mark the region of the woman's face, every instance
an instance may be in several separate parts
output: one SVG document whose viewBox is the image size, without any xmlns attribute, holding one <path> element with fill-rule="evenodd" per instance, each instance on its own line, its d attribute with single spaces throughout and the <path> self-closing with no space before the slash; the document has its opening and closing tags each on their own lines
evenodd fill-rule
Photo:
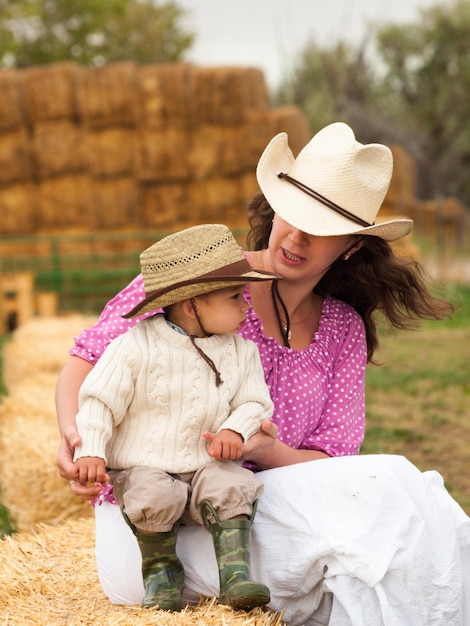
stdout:
<svg viewBox="0 0 470 626">
<path fill-rule="evenodd" d="M 345 235 L 324 237 L 307 234 L 291 225 L 275 214 L 268 247 L 269 255 L 272 266 L 270 270 L 288 280 L 313 279 L 317 283 L 337 258 L 347 250 L 354 243 L 354 235 Z"/>
</svg>

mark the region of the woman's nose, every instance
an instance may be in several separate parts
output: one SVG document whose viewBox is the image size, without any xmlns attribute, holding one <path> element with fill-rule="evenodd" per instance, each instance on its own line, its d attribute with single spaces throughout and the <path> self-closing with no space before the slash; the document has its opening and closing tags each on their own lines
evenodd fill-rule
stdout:
<svg viewBox="0 0 470 626">
<path fill-rule="evenodd" d="M 293 227 L 292 227 L 289 234 L 290 239 L 294 242 L 298 244 L 306 243 L 308 236 L 305 232 L 300 230 Z"/>
</svg>

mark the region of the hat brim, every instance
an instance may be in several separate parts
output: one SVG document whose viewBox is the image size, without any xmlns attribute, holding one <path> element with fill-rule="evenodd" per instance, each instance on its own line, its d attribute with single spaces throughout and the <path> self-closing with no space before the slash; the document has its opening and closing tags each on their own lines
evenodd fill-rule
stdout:
<svg viewBox="0 0 470 626">
<path fill-rule="evenodd" d="M 219 280 L 215 281 L 204 277 L 199 278 L 192 278 L 188 285 L 183 281 L 173 285 L 167 289 L 156 291 L 150 294 L 128 313 L 122 315 L 123 318 L 133 318 L 171 305 L 196 296 L 236 285 L 242 285 L 248 282 L 255 282 L 273 280 L 280 277 L 272 273 L 256 270 L 252 270 L 241 275 L 225 276 Z"/>
<path fill-rule="evenodd" d="M 283 132 L 269 143 L 259 161 L 256 174 L 259 186 L 266 199 L 276 214 L 289 224 L 308 234 L 319 236 L 331 236 L 356 234 L 363 235 L 373 235 L 388 241 L 394 241 L 410 233 L 413 227 L 413 220 L 406 218 L 396 219 L 364 227 L 337 213 L 320 202 L 277 176 L 280 172 L 290 172 L 295 159 L 287 143 L 287 136 Z"/>
</svg>

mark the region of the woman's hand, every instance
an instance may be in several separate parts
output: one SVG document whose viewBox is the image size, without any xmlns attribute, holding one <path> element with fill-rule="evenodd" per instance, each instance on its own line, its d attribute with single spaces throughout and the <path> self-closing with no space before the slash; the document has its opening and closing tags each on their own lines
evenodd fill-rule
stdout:
<svg viewBox="0 0 470 626">
<path fill-rule="evenodd" d="M 275 465 L 268 462 L 277 441 L 278 428 L 274 423 L 269 420 L 265 420 L 262 424 L 260 430 L 247 440 L 243 448 L 241 459 L 244 461 L 250 461 L 255 463 L 261 468 L 266 469 Z"/>
<path fill-rule="evenodd" d="M 88 485 L 79 481 L 79 470 L 73 460 L 74 450 L 76 446 L 80 443 L 80 439 L 76 427 L 72 425 L 68 425 L 64 430 L 58 449 L 57 462 L 59 475 L 63 478 L 69 481 L 72 492 L 77 496 L 85 500 L 91 500 L 95 498 L 101 493 L 102 485 Z M 110 479 L 106 474 L 106 482 Z"/>
</svg>

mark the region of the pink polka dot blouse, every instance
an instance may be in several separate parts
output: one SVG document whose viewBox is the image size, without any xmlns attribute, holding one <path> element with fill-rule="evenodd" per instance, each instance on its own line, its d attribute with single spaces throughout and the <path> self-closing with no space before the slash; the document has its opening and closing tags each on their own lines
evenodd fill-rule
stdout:
<svg viewBox="0 0 470 626">
<path fill-rule="evenodd" d="M 297 350 L 281 346 L 275 339 L 264 334 L 261 321 L 251 307 L 240 333 L 257 344 L 264 369 L 265 376 L 275 407 L 273 418 L 279 429 L 278 439 L 294 448 L 320 450 L 331 456 L 357 455 L 364 437 L 365 415 L 365 396 L 364 383 L 367 358 L 364 324 L 360 316 L 346 303 L 328 297 L 324 299 L 319 327 L 310 345 L 305 350 Z M 152 313 L 133 319 L 122 319 L 122 314 L 131 310 L 145 296 L 141 274 L 106 305 L 97 322 L 75 338 L 75 344 L 69 353 L 93 363 L 97 362 L 109 342 Z M 250 303 L 249 292 L 245 296 Z"/>
</svg>

